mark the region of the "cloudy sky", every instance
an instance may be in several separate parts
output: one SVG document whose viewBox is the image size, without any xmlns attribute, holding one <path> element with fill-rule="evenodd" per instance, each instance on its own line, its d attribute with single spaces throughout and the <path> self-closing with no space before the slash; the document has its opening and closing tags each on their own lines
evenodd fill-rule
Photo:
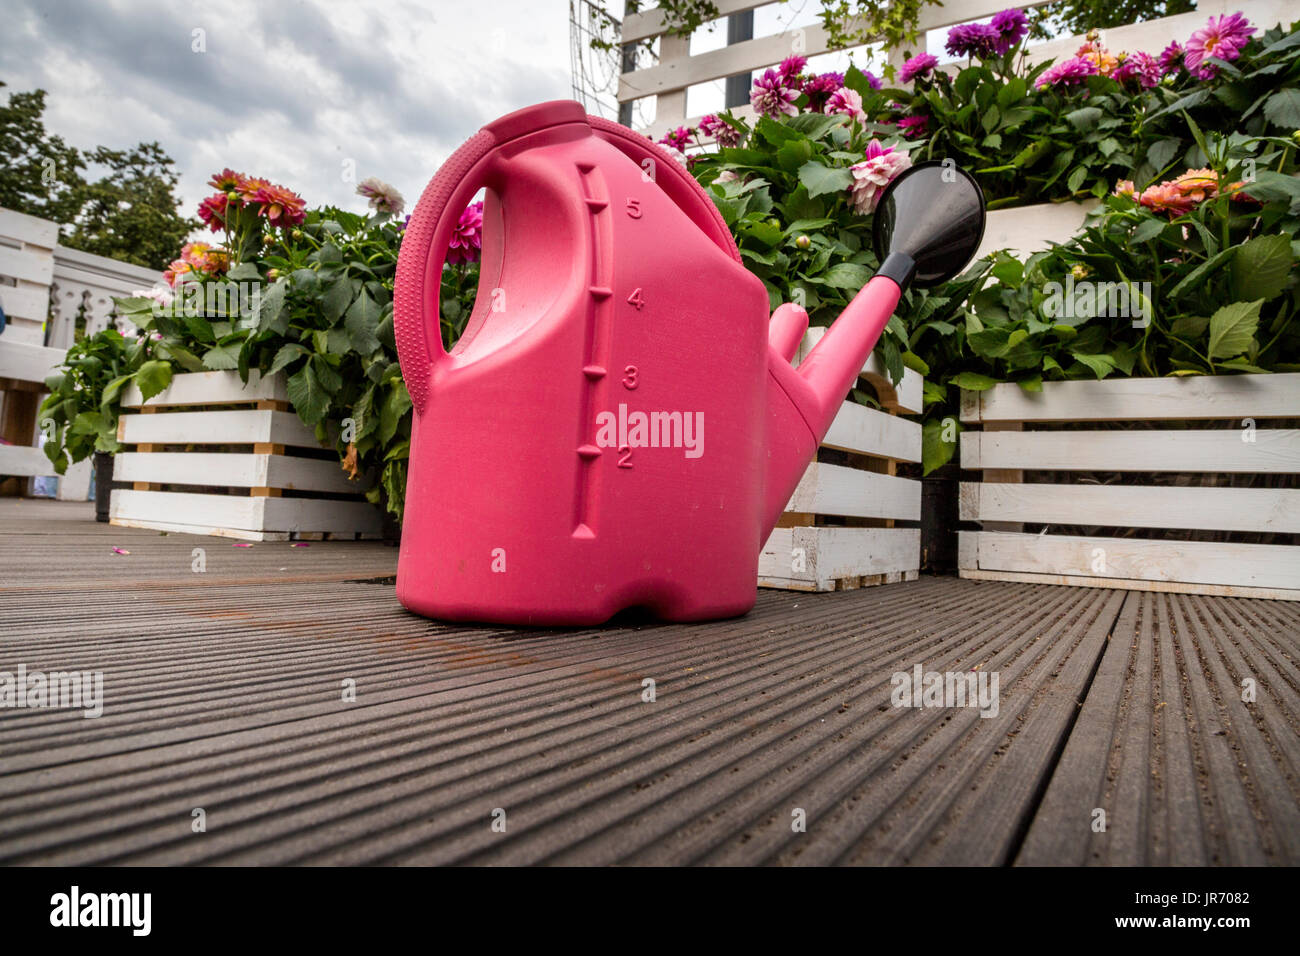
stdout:
<svg viewBox="0 0 1300 956">
<path fill-rule="evenodd" d="M 355 181 L 374 175 L 397 186 L 411 206 L 441 161 L 482 124 L 523 105 L 570 96 L 568 8 L 566 0 L 224 0 L 220 3 L 179 0 L 5 0 L 0 42 L 0 95 L 40 87 L 48 91 L 46 127 L 74 145 L 123 147 L 155 139 L 177 160 L 186 210 L 190 213 L 206 193 L 208 176 L 226 166 L 281 182 L 301 193 L 310 205 L 330 203 L 360 211 L 366 202 L 354 194 Z"/>
<path fill-rule="evenodd" d="M 361 211 L 366 202 L 355 194 L 355 182 L 373 175 L 396 186 L 411 207 L 442 160 L 482 125 L 516 108 L 571 95 L 568 0 L 224 0 L 218 3 L 183 0 L 4 0 L 0 48 L 0 95 L 40 87 L 48 92 L 45 126 L 79 148 L 124 147 L 155 139 L 178 162 L 183 209 L 192 215 L 211 175 L 226 166 L 290 186 L 312 206 L 330 204 Z M 756 37 L 818 22 L 815 0 L 793 0 L 763 7 L 755 15 Z M 687 114 L 709 112 L 723 106 L 722 80 L 690 88 Z M 698 30 L 690 46 L 696 54 L 725 45 L 725 24 Z M 849 57 L 842 53 L 813 58 L 815 69 L 845 69 Z M 653 106 L 647 100 L 636 116 L 645 124 L 653 120 Z M 861 49 L 854 56 L 860 66 L 872 65 Z M 621 12 L 623 0 L 604 0 L 606 6 Z"/>
</svg>

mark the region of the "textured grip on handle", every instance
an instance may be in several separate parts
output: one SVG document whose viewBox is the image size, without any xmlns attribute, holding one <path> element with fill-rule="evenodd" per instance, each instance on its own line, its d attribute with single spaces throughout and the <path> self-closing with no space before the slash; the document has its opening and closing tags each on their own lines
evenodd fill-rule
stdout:
<svg viewBox="0 0 1300 956">
<path fill-rule="evenodd" d="M 441 167 L 425 189 L 407 226 L 398 260 L 394 293 L 394 331 L 404 381 L 417 410 L 422 411 L 426 400 L 432 364 L 436 355 L 444 354 L 437 319 L 439 314 L 440 271 L 455 222 L 444 222 L 445 217 L 454 216 L 459 220 L 462 208 L 447 209 L 449 201 L 474 166 L 496 146 L 495 136 L 482 129 L 455 151 Z M 426 315 L 434 317 L 426 327 Z M 435 238 L 440 248 L 434 249 Z"/>
</svg>

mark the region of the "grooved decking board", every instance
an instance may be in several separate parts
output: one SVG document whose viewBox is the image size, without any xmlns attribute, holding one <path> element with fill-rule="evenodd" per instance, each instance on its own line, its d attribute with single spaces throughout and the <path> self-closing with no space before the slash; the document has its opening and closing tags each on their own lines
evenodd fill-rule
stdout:
<svg viewBox="0 0 1300 956">
<path fill-rule="evenodd" d="M 929 577 L 889 587 L 817 595 L 763 591 L 747 617 L 695 626 L 623 619 L 600 628 L 527 630 L 440 624 L 404 612 L 387 583 L 357 583 L 393 573 L 397 549 L 363 543 L 314 541 L 307 549 L 211 547 L 212 540 L 95 525 L 84 506 L 0 501 L 0 668 L 103 670 L 106 710 L 97 720 L 58 710 L 0 710 L 0 863 L 849 863 L 1007 863 L 1017 858 L 1064 773 L 1104 785 L 1096 768 L 1072 754 L 1071 743 L 1088 727 L 1114 676 L 1107 635 L 1149 625 L 1153 645 L 1185 659 L 1212 645 L 1230 676 L 1252 667 L 1269 695 L 1239 753 L 1251 774 L 1235 799 L 1228 783 L 1239 738 L 1199 737 L 1220 709 L 1225 683 L 1211 662 L 1205 676 L 1156 670 L 1154 677 L 1184 696 L 1197 728 L 1162 727 L 1186 751 L 1185 768 L 1207 767 L 1227 804 L 1206 824 L 1208 845 L 1237 846 L 1221 863 L 1249 859 L 1249 840 L 1230 834 L 1243 805 L 1274 846 L 1294 846 L 1298 826 L 1267 761 L 1295 761 L 1296 647 L 1300 608 L 1270 602 L 1135 595 L 1116 591 Z M 1000 713 L 890 706 L 891 676 L 917 664 L 934 671 L 998 671 Z M 189 573 L 190 550 L 207 543 L 208 574 Z M 1089 852 L 1089 835 L 1067 831 L 1069 852 Z M 1166 616 L 1140 614 L 1143 601 L 1166 601 Z M 193 809 L 206 811 L 207 833 L 191 832 Z M 490 829 L 496 807 L 507 811 L 506 833 Z M 790 829 L 795 808 L 806 814 L 806 833 Z M 357 701 L 343 701 L 343 681 L 355 681 Z M 656 701 L 643 702 L 645 678 L 655 680 Z"/>
<path fill-rule="evenodd" d="M 1300 672 L 1300 613 L 1287 604 L 1166 594 L 1140 594 L 1129 599 L 1017 862 L 1030 865 L 1140 865 L 1144 866 L 1297 864 L 1300 860 Z M 1255 702 L 1242 701 L 1242 679 L 1256 681 Z M 1105 832 L 1092 830 L 1096 808 L 1106 811 Z"/>
</svg>

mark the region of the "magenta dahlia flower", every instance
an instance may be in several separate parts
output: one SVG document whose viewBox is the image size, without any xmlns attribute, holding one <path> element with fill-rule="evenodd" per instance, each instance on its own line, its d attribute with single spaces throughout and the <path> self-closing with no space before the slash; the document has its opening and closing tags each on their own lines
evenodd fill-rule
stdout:
<svg viewBox="0 0 1300 956">
<path fill-rule="evenodd" d="M 1144 52 L 1139 51 L 1126 54 L 1120 63 L 1112 73 L 1112 78 L 1121 83 L 1132 79 L 1141 88 L 1152 88 L 1158 84 L 1161 74 L 1160 67 L 1156 60 Z"/>
<path fill-rule="evenodd" d="M 483 201 L 478 201 L 465 208 L 449 242 L 446 260 L 449 264 L 477 262 L 480 254 L 483 219 Z"/>
<path fill-rule="evenodd" d="M 1002 55 L 1017 47 L 1028 31 L 1028 20 L 1025 14 L 1019 9 L 1013 8 L 1002 11 L 993 17 L 990 26 L 997 31 L 998 37 L 993 49 L 998 55 Z"/>
<path fill-rule="evenodd" d="M 896 124 L 901 135 L 905 138 L 911 139 L 923 137 L 928 132 L 928 116 L 911 116 L 900 118 Z"/>
<path fill-rule="evenodd" d="M 1098 68 L 1095 61 L 1086 57 L 1073 57 L 1051 67 L 1039 76 L 1035 85 L 1040 89 L 1049 86 L 1080 84 L 1089 76 L 1098 74 Z"/>
<path fill-rule="evenodd" d="M 657 142 L 661 145 L 666 145 L 679 152 L 684 152 L 689 143 L 693 131 L 687 127 L 683 126 L 668 132 Z"/>
<path fill-rule="evenodd" d="M 921 53 L 905 61 L 899 73 L 900 82 L 905 83 L 926 75 L 937 65 L 937 57 L 928 53 Z"/>
<path fill-rule="evenodd" d="M 978 23 L 955 25 L 948 32 L 945 48 L 950 55 L 961 57 L 985 58 L 994 55 L 1002 39 L 997 29 L 990 24 Z"/>
<path fill-rule="evenodd" d="M 752 86 L 750 96 L 751 105 L 757 114 L 773 117 L 784 115 L 792 116 L 797 115 L 798 110 L 794 103 L 798 96 L 798 90 L 792 88 L 787 85 L 783 76 L 769 68 Z"/>
<path fill-rule="evenodd" d="M 808 96 L 809 101 L 808 106 L 809 110 L 817 112 L 822 111 L 829 97 L 844 85 L 844 77 L 843 73 L 827 72 L 805 80 L 801 91 Z"/>
<path fill-rule="evenodd" d="M 778 68 L 777 73 L 786 81 L 787 85 L 798 87 L 798 78 L 803 72 L 807 64 L 806 57 L 794 55 L 783 60 Z"/>
<path fill-rule="evenodd" d="M 1212 79 L 1218 70 L 1213 64 L 1203 62 L 1211 57 L 1226 61 L 1235 60 L 1256 30 L 1240 12 L 1217 17 L 1211 17 L 1204 28 L 1195 32 L 1187 43 L 1185 61 L 1187 69 L 1201 80 Z"/>
<path fill-rule="evenodd" d="M 1158 62 L 1161 76 L 1167 76 L 1175 73 L 1182 67 L 1184 56 L 1184 49 L 1177 41 L 1173 41 L 1161 52 Z"/>
</svg>

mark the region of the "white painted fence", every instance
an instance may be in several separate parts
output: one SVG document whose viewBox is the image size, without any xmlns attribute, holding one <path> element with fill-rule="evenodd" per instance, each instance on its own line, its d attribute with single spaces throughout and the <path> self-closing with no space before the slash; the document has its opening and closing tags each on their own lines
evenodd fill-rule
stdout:
<svg viewBox="0 0 1300 956">
<path fill-rule="evenodd" d="M 920 528 L 894 528 L 895 520 L 920 521 L 921 482 L 894 475 L 896 463 L 921 461 L 921 425 L 898 416 L 921 411 L 923 379 L 909 368 L 897 387 L 890 381 L 877 356 L 871 356 L 862 373 L 888 412 L 845 401 L 821 446 L 868 457 L 864 468 L 813 462 L 800 481 L 779 524 L 766 543 L 760 556 L 759 585 L 807 591 L 841 590 L 916 579 L 920 565 Z M 801 361 L 826 332 L 822 327 L 808 331 L 796 357 Z M 825 519 L 847 518 L 873 527 L 825 526 Z"/>
<path fill-rule="evenodd" d="M 1300 417 L 1300 374 L 1259 375 L 1048 382 L 1040 393 L 1027 393 L 1012 383 L 963 394 L 961 457 L 963 468 L 983 470 L 983 482 L 961 485 L 961 519 L 980 522 L 985 530 L 959 533 L 959 572 L 963 577 L 1300 600 L 1300 545 L 1050 533 L 1055 526 L 1196 531 L 1300 534 L 1300 488 L 1267 486 L 1269 476 L 1300 474 L 1300 429 L 1270 426 L 1273 419 Z M 1025 471 L 1123 473 L 1123 481 L 1104 484 L 1086 481 L 1023 482 Z M 1122 421 L 1186 423 L 1159 429 L 1052 429 L 1048 424 Z M 1204 476 L 1259 475 L 1254 488 L 1204 484 Z M 1208 429 L 1194 423 L 1226 419 L 1236 426 Z M 1130 481 L 1132 475 L 1160 474 L 1162 483 Z M 1043 533 L 1024 533 L 1023 524 L 1044 525 Z"/>
<path fill-rule="evenodd" d="M 687 116 L 687 91 L 690 86 L 773 67 L 792 54 L 811 56 L 832 52 L 826 30 L 818 24 L 754 39 L 691 56 L 689 38 L 666 35 L 663 13 L 653 8 L 625 17 L 621 42 L 630 43 L 658 37 L 660 47 L 657 64 L 621 74 L 617 98 L 621 104 L 653 96 L 655 103 L 655 120 L 646 132 L 656 139 L 668 130 L 681 125 L 696 125 L 700 116 Z M 1200 0 L 1197 11 L 1101 31 L 1104 41 L 1111 50 L 1142 50 L 1156 55 L 1172 40 L 1183 42 L 1211 16 L 1240 11 L 1261 30 L 1300 19 L 1296 0 Z M 921 10 L 919 22 L 922 38 L 925 32 L 985 18 L 1007 8 L 1032 9 L 1048 1 L 1022 3 L 987 0 L 947 0 L 942 6 L 928 5 Z M 1028 48 L 1030 62 L 1073 55 L 1083 38 L 1076 36 L 1033 44 Z M 722 17 L 771 5 L 771 0 L 713 0 Z M 904 50 L 886 51 L 890 61 L 900 66 Z M 737 116 L 753 117 L 748 105 L 733 110 Z M 921 38 L 914 52 L 923 51 L 926 42 Z M 863 52 L 868 48 L 859 46 L 852 51 Z"/>
<path fill-rule="evenodd" d="M 0 304 L 6 313 L 7 325 L 0 337 L 0 417 L 9 445 L 0 445 L 0 477 L 42 477 L 55 475 L 49 459 L 37 445 L 39 431 L 35 411 L 43 394 L 43 382 L 73 342 L 78 317 L 84 317 L 87 335 L 104 329 L 112 319 L 112 299 L 162 282 L 162 273 L 58 245 L 58 223 L 0 208 Z M 73 464 L 59 481 L 59 498 L 85 500 L 89 488 L 90 462 Z"/>
</svg>

